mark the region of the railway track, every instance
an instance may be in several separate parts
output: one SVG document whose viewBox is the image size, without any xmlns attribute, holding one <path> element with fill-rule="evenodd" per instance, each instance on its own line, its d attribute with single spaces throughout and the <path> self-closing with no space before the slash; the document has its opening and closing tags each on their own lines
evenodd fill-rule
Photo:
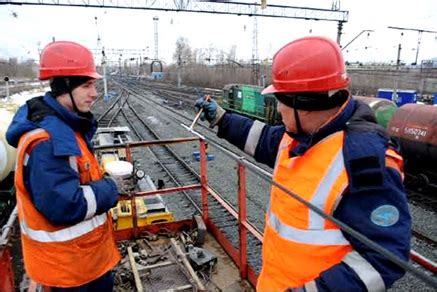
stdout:
<svg viewBox="0 0 437 292">
<path fill-rule="evenodd" d="M 424 185 L 419 187 L 415 186 L 411 186 L 406 184 L 408 198 L 410 202 L 421 207 L 422 208 L 432 212 L 437 212 L 437 186 L 433 184 L 431 185 Z"/>
<path fill-rule="evenodd" d="M 218 98 L 222 93 L 222 91 L 218 89 L 204 88 L 178 88 L 166 83 L 162 83 L 152 84 L 150 82 L 146 83 L 147 82 L 141 80 L 127 79 L 122 79 L 117 82 L 122 82 L 130 87 L 132 86 L 136 89 L 139 89 L 147 91 L 153 94 L 153 95 L 163 97 L 165 103 L 171 106 L 182 107 L 194 108 L 193 104 L 195 100 L 201 96 L 205 95 L 209 95 L 214 98 Z"/>
<path fill-rule="evenodd" d="M 433 249 L 435 250 L 437 247 L 437 241 L 436 241 L 428 236 L 422 232 L 419 231 L 415 229 L 412 230 L 412 235 L 419 240 L 423 242 L 429 246 Z"/>
<path fill-rule="evenodd" d="M 145 149 L 149 153 L 148 157 L 151 157 L 153 163 L 157 164 L 158 168 L 165 172 L 165 175 L 154 173 L 149 175 L 162 178 L 161 186 L 170 187 L 180 187 L 186 185 L 198 184 L 200 182 L 200 178 L 194 170 L 167 145 L 152 147 Z M 153 126 L 144 121 L 132 104 L 130 102 L 126 102 L 122 111 L 122 115 L 131 129 L 133 130 L 138 140 L 158 140 L 162 139 L 157 132 L 153 130 Z M 200 212 L 199 192 L 191 191 L 182 192 L 184 199 L 189 201 L 190 205 L 196 209 L 199 214 Z M 192 210 L 187 209 L 188 204 L 183 204 L 183 208 L 176 208 L 180 203 L 180 198 L 176 198 L 173 202 L 167 202 L 173 206 L 172 210 L 177 210 L 181 209 L 186 214 L 193 214 Z M 144 153 L 134 153 L 134 159 L 144 160 Z M 149 171 L 154 168 L 148 167 Z M 187 215 L 181 215 L 186 218 Z"/>
<path fill-rule="evenodd" d="M 133 153 L 135 160 L 151 159 L 148 163 L 150 166 L 150 161 L 154 161 L 165 174 L 150 174 L 153 176 L 161 176 L 166 187 L 173 187 L 200 183 L 200 175 L 192 168 L 168 146 L 157 146 L 147 150 L 148 153 L 140 152 Z M 124 125 L 128 124 L 138 140 L 159 140 L 163 138 L 152 128 L 154 127 L 137 112 L 142 110 L 143 105 L 140 103 L 146 99 L 131 92 L 129 98 L 121 103 L 123 106 L 118 109 L 112 109 L 106 112 L 107 115 L 113 114 L 117 116 L 117 122 Z M 211 219 L 231 242 L 235 248 L 239 248 L 239 229 L 237 220 L 223 208 L 221 204 L 210 195 L 208 203 L 209 213 Z M 182 193 L 184 201 L 188 199 L 189 203 L 181 203 L 181 196 L 165 196 L 164 199 L 170 210 L 175 210 L 177 217 L 186 218 L 186 214 L 192 214 L 193 212 L 186 208 L 190 205 L 200 212 L 200 193 L 197 191 L 188 191 Z M 259 272 L 261 267 L 261 243 L 254 236 L 248 235 L 248 254 L 249 264 L 253 267 L 255 271 Z M 112 117 L 98 117 L 102 120 L 113 120 L 116 118 Z M 217 190 L 213 190 L 220 196 L 220 200 L 227 201 Z M 132 98 L 136 99 L 136 103 L 132 101 Z M 125 88 L 124 89 L 131 91 L 131 89 Z M 148 170 L 153 168 L 148 166 Z"/>
</svg>

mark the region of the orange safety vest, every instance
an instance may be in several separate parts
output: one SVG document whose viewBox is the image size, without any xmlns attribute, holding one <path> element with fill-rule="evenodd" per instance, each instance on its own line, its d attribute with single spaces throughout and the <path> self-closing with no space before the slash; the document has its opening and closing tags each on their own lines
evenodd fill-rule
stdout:
<svg viewBox="0 0 437 292">
<path fill-rule="evenodd" d="M 273 185 L 271 193 L 270 207 L 266 215 L 266 222 L 263 245 L 263 267 L 258 279 L 257 291 L 283 291 L 289 288 L 297 288 L 318 277 L 320 273 L 339 263 L 352 249 L 351 245 L 344 237 L 341 231 L 336 225 L 320 216 L 278 188 Z M 282 139 L 278 154 L 273 177 L 274 180 L 292 192 L 315 205 L 328 214 L 332 215 L 344 191 L 348 185 L 348 177 L 344 164 L 342 148 L 344 136 L 344 132 L 338 132 L 329 136 L 312 147 L 302 156 L 290 157 L 289 152 L 294 144 L 292 138 L 285 134 Z"/>
<path fill-rule="evenodd" d="M 258 279 L 257 291 L 281 291 L 291 288 L 295 288 L 310 284 L 315 290 L 315 282 L 310 282 L 318 277 L 320 273 L 343 261 L 350 262 L 348 257 L 355 256 L 351 245 L 344 237 L 340 229 L 332 222 L 323 218 L 278 188 L 273 185 L 271 193 L 270 207 L 266 215 L 266 225 L 264 233 L 263 252 L 263 267 Z M 287 135 L 283 136 L 279 149 L 273 177 L 276 182 L 315 205 L 328 214 L 332 215 L 349 183 L 347 173 L 344 165 L 343 148 L 344 132 L 337 132 L 327 137 L 311 148 L 302 157 L 290 157 L 289 152 L 295 145 L 295 141 Z M 385 166 L 395 169 L 403 178 L 403 158 L 391 149 L 386 149 Z"/>
<path fill-rule="evenodd" d="M 44 129 L 37 129 L 24 134 L 19 141 L 15 178 L 18 212 L 20 224 L 25 270 L 31 279 L 43 285 L 57 287 L 77 287 L 92 281 L 109 271 L 116 265 L 120 258 L 113 236 L 111 217 L 106 213 L 98 215 L 88 214 L 83 221 L 74 225 L 64 226 L 56 226 L 52 224 L 36 209 L 31 200 L 29 193 L 24 184 L 23 170 L 29 155 L 36 144 L 49 139 L 49 135 Z M 78 172 L 80 177 L 80 186 L 84 191 L 84 195 L 88 201 L 90 195 L 94 196 L 91 187 L 86 183 L 101 179 L 102 175 L 95 157 L 89 150 L 81 135 L 76 133 L 76 139 L 83 156 L 70 156 L 70 166 Z"/>
</svg>

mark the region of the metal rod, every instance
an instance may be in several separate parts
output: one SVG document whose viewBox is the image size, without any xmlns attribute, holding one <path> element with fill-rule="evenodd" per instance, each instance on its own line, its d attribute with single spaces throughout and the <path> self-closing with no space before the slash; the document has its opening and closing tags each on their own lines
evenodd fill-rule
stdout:
<svg viewBox="0 0 437 292">
<path fill-rule="evenodd" d="M 247 279 L 248 272 L 247 255 L 247 230 L 244 225 L 247 219 L 246 199 L 247 195 L 246 188 L 246 174 L 245 167 L 239 163 L 238 168 L 238 199 L 239 215 L 238 219 L 239 227 L 239 233 L 240 241 L 239 239 L 240 247 L 239 245 L 240 261 L 240 277 L 243 279 Z"/>
<path fill-rule="evenodd" d="M 191 266 L 187 259 L 185 255 L 180 248 L 178 244 L 174 238 L 171 238 L 171 243 L 178 256 L 194 281 L 198 289 L 198 290 L 205 291 L 205 288 L 198 277 L 196 273 Z"/>
<path fill-rule="evenodd" d="M 184 291 L 192 288 L 192 285 L 188 284 L 189 285 L 185 285 L 177 287 L 173 289 L 163 290 L 160 291 L 164 292 L 169 292 Z"/>
<path fill-rule="evenodd" d="M 128 246 L 127 249 L 130 263 L 134 277 L 135 283 L 136 288 L 138 292 L 142 292 L 143 291 L 143 287 L 141 281 L 136 264 L 133 254 L 131 246 Z"/>
<path fill-rule="evenodd" d="M 200 173 L 201 187 L 202 185 L 201 192 L 202 216 L 203 220 L 207 221 L 209 217 L 208 208 L 208 190 L 204 187 L 208 185 L 207 172 L 207 165 L 206 148 L 206 144 L 205 140 L 200 140 Z"/>
<path fill-rule="evenodd" d="M 0 242 L 0 246 L 6 245 L 8 242 L 8 238 L 11 236 L 10 231 L 13 230 L 13 225 L 16 220 L 18 213 L 17 206 L 15 206 L 6 224 L 2 227 L 1 231 Z"/>
<path fill-rule="evenodd" d="M 417 252 L 411 249 L 410 258 L 422 266 L 431 271 L 434 273 L 437 273 L 437 263 L 425 257 Z"/>
<path fill-rule="evenodd" d="M 203 112 L 203 108 L 202 106 L 196 115 L 188 130 L 189 130 L 191 133 L 195 125 L 199 119 L 201 115 Z M 210 95 L 208 95 L 204 97 L 204 101 L 209 101 L 211 99 Z"/>
<path fill-rule="evenodd" d="M 363 30 L 357 35 L 343 47 L 342 46 L 341 50 L 347 49 L 346 48 L 360 36 L 365 32 L 373 32 L 373 30 Z"/>
<path fill-rule="evenodd" d="M 191 130 L 192 130 L 194 126 L 197 122 L 203 112 L 203 108 L 201 108 L 196 115 L 194 119 L 189 128 Z"/>
<path fill-rule="evenodd" d="M 149 270 L 155 269 L 158 268 L 166 267 L 172 265 L 176 264 L 175 263 L 170 261 L 165 261 L 165 262 L 149 265 L 145 266 L 141 266 L 137 268 L 138 271 Z"/>
</svg>

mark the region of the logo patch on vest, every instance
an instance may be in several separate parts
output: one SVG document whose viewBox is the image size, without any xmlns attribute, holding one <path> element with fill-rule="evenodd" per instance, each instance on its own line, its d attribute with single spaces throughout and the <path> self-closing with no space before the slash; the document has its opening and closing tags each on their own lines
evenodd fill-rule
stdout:
<svg viewBox="0 0 437 292">
<path fill-rule="evenodd" d="M 384 227 L 392 226 L 393 225 L 399 221 L 399 210 L 395 207 L 392 205 L 382 205 L 372 211 L 371 216 L 371 221 L 376 225 Z"/>
</svg>

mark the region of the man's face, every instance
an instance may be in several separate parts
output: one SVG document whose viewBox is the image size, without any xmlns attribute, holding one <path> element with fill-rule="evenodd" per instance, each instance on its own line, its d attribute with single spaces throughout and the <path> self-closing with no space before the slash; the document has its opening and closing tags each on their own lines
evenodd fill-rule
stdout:
<svg viewBox="0 0 437 292">
<path fill-rule="evenodd" d="M 89 112 L 94 101 L 97 96 L 96 85 L 96 80 L 94 79 L 90 79 L 90 80 L 77 87 L 72 91 L 72 95 L 76 104 L 77 107 L 80 112 L 85 113 Z"/>
<path fill-rule="evenodd" d="M 297 133 L 297 129 L 296 124 L 294 109 L 285 105 L 279 101 L 278 101 L 277 105 L 277 109 L 279 113 L 280 113 L 287 132 Z"/>
</svg>

